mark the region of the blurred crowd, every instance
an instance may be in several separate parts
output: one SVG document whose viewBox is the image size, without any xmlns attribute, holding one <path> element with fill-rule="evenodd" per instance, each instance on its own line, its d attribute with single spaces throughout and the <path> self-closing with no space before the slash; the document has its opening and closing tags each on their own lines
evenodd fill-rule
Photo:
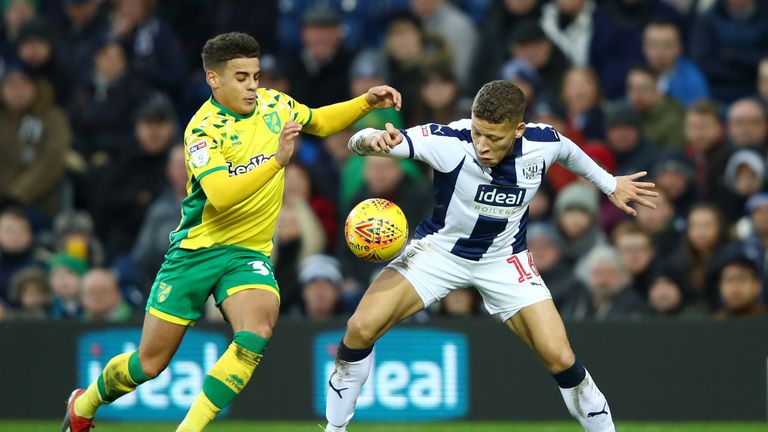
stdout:
<svg viewBox="0 0 768 432">
<path fill-rule="evenodd" d="M 404 108 L 372 112 L 348 130 L 323 140 L 304 135 L 293 163 L 287 167 L 284 203 L 276 234 L 274 260 L 285 315 L 321 320 L 351 312 L 380 266 L 356 260 L 346 248 L 341 230 L 348 210 L 363 198 L 384 196 L 402 206 L 412 228 L 429 215 L 433 201 L 430 169 L 412 161 L 356 157 L 347 151 L 347 140 L 357 130 L 391 123 L 400 128 L 429 122 L 446 123 L 467 116 L 474 92 L 487 80 L 510 79 L 523 89 L 528 99 L 526 121 L 552 124 L 613 175 L 645 171 L 661 193 L 655 210 L 639 207 L 637 219 L 620 213 L 593 187 L 556 165 L 550 169 L 529 210 L 528 246 L 564 318 L 605 320 L 644 317 L 725 317 L 763 315 L 768 297 L 768 191 L 766 187 L 768 144 L 768 6 L 764 0 L 146 0 L 3 0 L 0 44 L 0 319 L 62 319 L 109 322 L 138 318 L 169 243 L 168 235 L 178 224 L 187 181 L 181 135 L 187 121 L 209 95 L 198 52 L 207 38 L 229 30 L 253 34 L 263 47 L 261 86 L 281 90 L 312 107 L 338 102 L 385 82 L 403 92 Z M 472 290 L 457 290 L 417 319 L 438 315 L 463 317 L 483 314 L 482 299 Z M 206 318 L 222 319 L 213 304 Z"/>
</svg>

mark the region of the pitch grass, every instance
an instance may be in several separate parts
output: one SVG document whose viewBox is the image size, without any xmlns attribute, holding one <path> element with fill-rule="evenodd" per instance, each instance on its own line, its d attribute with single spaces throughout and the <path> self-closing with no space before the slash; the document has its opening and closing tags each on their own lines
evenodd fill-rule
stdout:
<svg viewBox="0 0 768 432">
<path fill-rule="evenodd" d="M 353 424 L 349 432 L 579 432 L 583 430 L 574 422 L 452 422 L 450 423 L 435 423 L 385 424 L 363 423 Z M 617 427 L 617 432 L 768 432 L 768 423 L 668 423 L 622 422 Z M 249 422 L 225 421 L 212 424 L 205 432 L 321 432 L 318 422 Z M 120 423 L 103 421 L 97 423 L 99 432 L 173 432 L 177 424 L 165 423 Z M 59 430 L 60 423 L 48 421 L 0 421 L 0 432 L 54 432 Z"/>
</svg>

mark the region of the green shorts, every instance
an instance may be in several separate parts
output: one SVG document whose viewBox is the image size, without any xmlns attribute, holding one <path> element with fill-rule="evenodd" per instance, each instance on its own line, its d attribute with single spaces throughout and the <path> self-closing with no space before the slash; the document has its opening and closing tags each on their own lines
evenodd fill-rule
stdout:
<svg viewBox="0 0 768 432">
<path fill-rule="evenodd" d="M 147 312 L 169 322 L 181 325 L 191 325 L 204 314 L 206 301 L 212 293 L 218 306 L 228 297 L 240 291 L 251 289 L 259 289 L 271 291 L 280 299 L 279 288 L 274 276 L 273 267 L 268 257 L 257 251 L 235 246 L 217 246 L 195 250 L 173 248 L 168 252 L 151 289 L 146 308 Z"/>
</svg>

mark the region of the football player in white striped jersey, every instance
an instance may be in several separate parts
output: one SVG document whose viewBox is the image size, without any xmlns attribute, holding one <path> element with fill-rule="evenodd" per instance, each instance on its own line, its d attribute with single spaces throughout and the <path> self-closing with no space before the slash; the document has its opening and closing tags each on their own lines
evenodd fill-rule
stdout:
<svg viewBox="0 0 768 432">
<path fill-rule="evenodd" d="M 370 286 L 350 320 L 338 350 L 336 368 L 328 382 L 326 411 L 328 432 L 344 432 L 352 417 L 359 392 L 370 371 L 373 345 L 393 325 L 444 297 L 450 290 L 472 286 L 477 288 L 489 312 L 496 315 L 534 350 L 557 383 L 570 412 L 588 432 L 615 431 L 611 413 L 605 398 L 571 349 L 562 320 L 526 246 L 528 206 L 536 192 L 548 167 L 557 162 L 594 183 L 618 207 L 632 216 L 637 215 L 630 202 L 653 208 L 654 204 L 644 198 L 656 196 L 653 183 L 635 181 L 646 172 L 615 178 L 601 168 L 570 140 L 548 125 L 523 123 L 525 100 L 521 90 L 509 81 L 494 81 L 483 86 L 474 99 L 471 119 L 460 120 L 447 125 L 429 124 L 398 130 L 388 123 L 385 131 L 364 129 L 350 139 L 349 148 L 357 154 L 421 160 L 433 168 L 436 204 L 432 216 L 416 227 L 416 237 L 398 258 L 388 265 Z"/>
</svg>

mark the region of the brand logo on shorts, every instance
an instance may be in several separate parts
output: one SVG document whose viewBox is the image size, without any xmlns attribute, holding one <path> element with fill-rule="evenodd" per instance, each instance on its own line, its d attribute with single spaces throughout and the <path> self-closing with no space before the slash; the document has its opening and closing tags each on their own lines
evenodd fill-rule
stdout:
<svg viewBox="0 0 768 432">
<path fill-rule="evenodd" d="M 173 288 L 173 286 L 164 282 L 160 282 L 159 289 L 160 287 L 160 291 L 157 296 L 157 301 L 160 303 L 164 302 L 169 296 L 171 291 Z"/>
</svg>

